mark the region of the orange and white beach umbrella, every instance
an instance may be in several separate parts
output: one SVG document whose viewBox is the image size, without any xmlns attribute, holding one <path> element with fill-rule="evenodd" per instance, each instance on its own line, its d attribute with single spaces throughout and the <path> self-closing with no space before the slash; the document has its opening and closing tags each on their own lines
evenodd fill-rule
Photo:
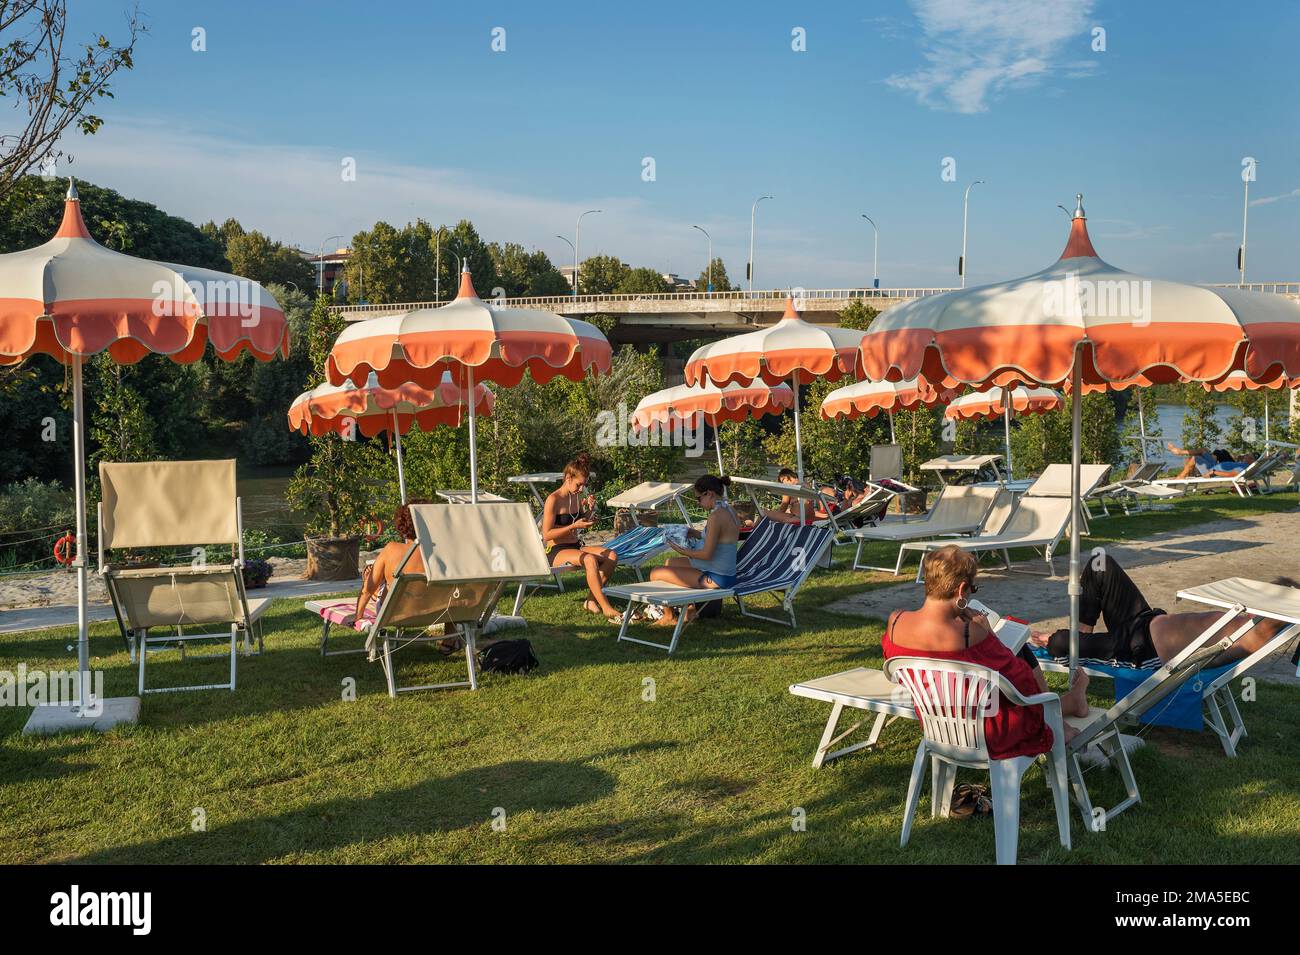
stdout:
<svg viewBox="0 0 1300 955">
<path fill-rule="evenodd" d="M 78 664 L 81 680 L 79 701 L 89 700 L 85 486 L 85 437 L 82 368 L 85 358 L 107 352 L 116 363 L 131 364 L 150 354 L 162 354 L 181 364 L 197 361 L 209 342 L 220 357 L 230 361 L 246 351 L 262 362 L 288 353 L 288 323 L 276 300 L 257 283 L 225 273 L 145 260 L 106 249 L 93 240 L 85 224 L 75 186 L 70 181 L 62 222 L 53 239 L 35 248 L 0 256 L 0 365 L 17 365 L 34 355 L 45 354 L 70 367 L 72 381 L 76 551 L 78 594 Z"/>
<path fill-rule="evenodd" d="M 436 388 L 429 388 L 409 382 L 393 388 L 383 388 L 372 373 L 363 387 L 349 381 L 340 386 L 324 383 L 298 396 L 288 410 L 289 428 L 304 434 L 322 435 L 332 432 L 347 434 L 353 427 L 368 437 L 387 431 L 392 435 L 396 452 L 400 494 L 403 504 L 407 500 L 401 437 L 414 426 L 425 432 L 439 426 L 459 426 L 466 416 L 469 392 L 455 383 L 447 372 Z M 476 416 L 489 416 L 494 406 L 495 396 L 486 385 L 480 384 L 473 389 Z"/>
<path fill-rule="evenodd" d="M 1002 417 L 1004 422 L 1005 461 L 1008 478 L 1012 476 L 1012 457 L 1010 435 L 1010 421 L 1012 414 L 1043 413 L 1060 409 L 1064 406 L 1064 396 L 1055 390 L 1044 388 L 1022 388 L 1006 389 L 995 387 L 984 392 L 970 392 L 953 400 L 945 410 L 945 417 L 956 420 Z"/>
<path fill-rule="evenodd" d="M 891 443 L 896 443 L 894 424 L 894 412 L 938 404 L 950 397 L 950 391 L 934 389 L 924 381 L 913 379 L 908 381 L 891 382 L 863 380 L 832 391 L 822 401 L 820 412 L 824 419 L 851 418 L 861 416 L 874 417 L 882 412 L 888 414 Z"/>
<path fill-rule="evenodd" d="M 513 386 L 521 381 L 526 371 L 543 384 L 559 376 L 578 381 L 588 374 L 609 372 L 613 350 L 604 335 L 592 324 L 539 309 L 494 308 L 477 297 L 468 269 L 462 271 L 458 298 L 441 307 L 425 307 L 352 324 L 339 335 L 327 359 L 325 371 L 328 381 L 339 386 L 348 380 L 365 380 L 373 372 L 382 386 L 393 387 L 408 382 L 434 387 L 448 371 L 463 388 L 473 389 L 477 381 Z M 475 412 L 470 404 L 471 497 L 477 501 Z"/>
<path fill-rule="evenodd" d="M 749 383 L 734 382 L 721 386 L 707 384 L 675 386 L 652 393 L 640 401 L 629 418 L 631 425 L 638 430 L 658 425 L 670 428 L 697 416 L 706 416 L 713 424 L 720 476 L 725 473 L 718 431 L 719 422 L 744 420 L 782 412 L 794 405 L 794 392 L 785 384 L 771 385 L 759 380 Z"/>
<path fill-rule="evenodd" d="M 1072 404 L 1072 494 L 1076 517 L 1078 513 L 1082 392 L 1178 381 L 1219 381 L 1234 371 L 1244 371 L 1254 382 L 1300 377 L 1300 305 L 1280 295 L 1191 285 L 1140 276 L 1113 267 L 1099 257 L 1090 240 L 1080 195 L 1065 249 L 1055 264 L 1029 276 L 919 299 L 889 309 L 875 319 L 862 342 L 861 363 L 868 378 L 900 380 L 921 376 L 937 387 L 965 385 L 979 390 L 993 385 L 1068 386 Z M 1079 545 L 1079 519 L 1071 527 L 1071 662 L 1077 662 Z"/>
<path fill-rule="evenodd" d="M 773 385 L 789 380 L 794 396 L 794 413 L 798 477 L 803 482 L 802 448 L 799 415 L 798 387 L 820 378 L 832 381 L 857 375 L 859 367 L 859 350 L 864 332 L 832 326 L 822 326 L 804 321 L 797 312 L 792 298 L 787 298 L 783 317 L 770 327 L 726 338 L 697 349 L 686 363 L 684 374 L 687 384 L 708 383 L 719 385 L 760 380 Z"/>
</svg>

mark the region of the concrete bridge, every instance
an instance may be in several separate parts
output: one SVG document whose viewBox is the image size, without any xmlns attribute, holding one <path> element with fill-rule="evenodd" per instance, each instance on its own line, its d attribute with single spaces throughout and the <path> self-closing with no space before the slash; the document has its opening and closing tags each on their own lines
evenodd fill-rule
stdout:
<svg viewBox="0 0 1300 955">
<path fill-rule="evenodd" d="M 610 339 L 616 343 L 667 342 L 739 333 L 775 323 L 782 316 L 787 295 L 793 294 L 800 312 L 807 321 L 832 325 L 838 323 L 838 313 L 854 300 L 881 311 L 905 301 L 953 290 L 946 288 L 858 289 L 792 289 L 716 292 L 676 292 L 649 294 L 570 295 L 516 298 L 484 296 L 487 303 L 502 307 L 524 307 L 542 309 L 578 319 L 600 314 L 616 316 L 619 322 Z M 414 302 L 338 306 L 334 308 L 348 321 L 358 321 L 446 303 Z M 1250 283 L 1243 288 L 1260 293 L 1283 294 L 1300 302 L 1300 282 Z M 1210 287 L 1231 288 L 1237 285 L 1226 283 Z"/>
</svg>

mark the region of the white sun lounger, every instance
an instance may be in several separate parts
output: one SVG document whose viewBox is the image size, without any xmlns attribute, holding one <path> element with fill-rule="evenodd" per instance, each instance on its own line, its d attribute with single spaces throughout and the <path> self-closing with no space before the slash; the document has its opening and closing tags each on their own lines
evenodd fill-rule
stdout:
<svg viewBox="0 0 1300 955">
<path fill-rule="evenodd" d="M 609 499 L 605 504 L 611 508 L 627 508 L 636 520 L 638 511 L 652 512 L 663 506 L 672 503 L 676 505 L 685 523 L 690 524 L 691 520 L 681 496 L 686 491 L 690 490 L 691 484 L 669 482 L 643 482 Z"/>
<path fill-rule="evenodd" d="M 1108 502 L 1113 501 L 1119 504 L 1126 515 L 1150 509 L 1167 509 L 1172 505 L 1155 502 L 1181 496 L 1181 492 L 1173 489 L 1152 484 L 1164 467 L 1161 462 L 1149 462 L 1140 466 L 1127 478 L 1102 485 L 1095 489 L 1083 499 L 1091 517 L 1090 505 L 1094 502 L 1102 507 L 1102 516 L 1110 516 Z"/>
<path fill-rule="evenodd" d="M 370 661 L 380 660 L 391 698 L 402 692 L 464 687 L 478 689 L 476 638 L 493 612 L 507 584 L 549 576 L 550 569 L 528 504 L 512 502 L 498 504 L 434 504 L 409 506 L 417 538 L 403 558 L 368 633 L 366 645 Z M 398 686 L 394 653 L 408 645 L 446 639 L 445 635 L 427 636 L 428 629 L 441 624 L 448 635 L 458 632 L 464 641 L 468 676 L 464 681 L 414 686 Z M 424 564 L 425 573 L 411 573 L 404 569 L 417 548 Z"/>
<path fill-rule="evenodd" d="M 130 463 L 100 463 L 102 499 L 98 509 L 99 572 L 104 579 L 117 621 L 133 661 L 138 661 L 138 689 L 141 694 L 185 690 L 236 689 L 237 641 L 242 633 L 245 651 L 252 652 L 252 638 L 262 650 L 260 618 L 270 604 L 269 599 L 248 599 L 244 589 L 241 505 L 236 490 L 234 460 Z M 146 688 L 147 657 L 174 643 L 185 659 L 187 642 L 229 640 L 229 681 L 225 683 L 157 688 Z M 132 569 L 112 566 L 106 559 L 108 550 L 129 548 L 184 548 L 193 559 L 186 565 Z M 211 547 L 231 548 L 231 559 L 220 559 Z M 192 629 L 215 626 L 217 630 Z"/>
<path fill-rule="evenodd" d="M 470 504 L 474 498 L 470 490 L 436 490 L 435 495 L 448 503 L 459 504 Z M 477 496 L 479 504 L 492 503 L 514 503 L 509 499 L 493 493 L 480 490 Z"/>
<path fill-rule="evenodd" d="M 943 484 L 948 484 L 946 474 L 955 473 L 974 475 L 984 468 L 991 468 L 998 481 L 1005 480 L 997 464 L 1003 460 L 1000 454 L 967 454 L 941 455 L 920 464 L 920 470 L 936 473 Z"/>
<path fill-rule="evenodd" d="M 895 542 L 901 545 L 904 541 L 974 534 L 979 531 L 991 510 L 1001 501 L 1006 505 L 1009 515 L 1012 498 L 1009 492 L 998 486 L 951 485 L 944 487 L 932 508 L 923 519 L 904 522 L 896 522 L 855 529 L 848 532 L 849 538 L 856 541 L 856 551 L 851 569 L 900 573 L 904 550 L 900 547 L 895 566 L 891 568 L 863 564 L 861 558 L 863 545 L 874 542 Z"/>
<path fill-rule="evenodd" d="M 507 478 L 507 483 L 520 484 L 526 486 L 536 503 L 539 515 L 544 506 L 544 496 L 539 492 L 539 487 L 557 484 L 563 480 L 563 472 L 536 472 L 527 474 L 511 476 Z"/>
<path fill-rule="evenodd" d="M 759 522 L 740 545 L 737 557 L 737 583 L 731 588 L 686 588 L 674 584 L 655 581 L 605 588 L 605 596 L 627 600 L 617 640 L 628 641 L 674 652 L 686 622 L 685 613 L 680 613 L 669 644 L 664 644 L 626 636 L 631 617 L 636 605 L 679 608 L 734 597 L 742 614 L 758 619 L 795 626 L 794 602 L 797 592 L 818 562 L 822 554 L 834 542 L 830 527 L 802 526 L 765 520 Z M 788 620 L 760 614 L 746 607 L 745 598 L 760 593 L 779 593 Z"/>
<path fill-rule="evenodd" d="M 997 533 L 904 543 L 901 550 L 915 550 L 923 554 L 949 544 L 980 554 L 987 552 L 1001 553 L 1006 567 L 1011 568 L 1010 550 L 1020 548 L 1042 550 L 1050 573 L 1055 576 L 1053 555 L 1056 546 L 1068 528 L 1070 516 L 1070 465 L 1053 464 L 1048 466 L 1018 500 L 1010 517 Z M 1080 493 L 1085 496 L 1103 481 L 1109 470 L 1109 465 L 1082 465 L 1080 479 Z M 923 581 L 924 565 L 923 559 L 917 570 L 917 582 Z"/>
<path fill-rule="evenodd" d="M 898 444 L 873 445 L 870 450 L 869 473 L 870 481 L 876 483 L 889 481 L 906 491 L 913 492 L 920 489 L 903 480 L 903 450 Z"/>
</svg>

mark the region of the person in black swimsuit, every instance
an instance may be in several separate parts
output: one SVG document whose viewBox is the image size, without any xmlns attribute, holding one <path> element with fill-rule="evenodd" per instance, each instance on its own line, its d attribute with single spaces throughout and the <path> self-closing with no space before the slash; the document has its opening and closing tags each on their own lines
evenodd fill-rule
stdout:
<svg viewBox="0 0 1300 955">
<path fill-rule="evenodd" d="M 565 466 L 562 485 L 546 497 L 540 531 L 551 566 L 572 565 L 584 569 L 591 597 L 583 604 L 589 612 L 603 615 L 612 620 L 621 620 L 622 615 L 602 592 L 617 566 L 617 554 L 605 547 L 584 545 L 581 534 L 595 523 L 593 518 L 594 498 L 588 494 L 584 496 L 590 474 L 590 464 L 587 455 L 581 454 Z"/>
<path fill-rule="evenodd" d="M 1223 614 L 1219 611 L 1168 614 L 1165 610 L 1152 607 L 1126 572 L 1109 554 L 1101 553 L 1088 559 L 1081 574 L 1079 657 L 1137 667 L 1157 666 L 1174 658 Z M 1216 665 L 1224 665 L 1243 658 L 1263 646 L 1284 625 L 1276 621 L 1261 620 L 1216 659 Z M 1030 639 L 1037 646 L 1046 648 L 1052 657 L 1063 658 L 1069 655 L 1069 629 L 1063 628 L 1050 633 L 1034 632 Z M 1246 622 L 1248 616 L 1242 615 L 1224 632 L 1230 632 Z M 1276 578 L 1275 583 L 1296 586 L 1289 578 Z M 1102 617 L 1107 631 L 1098 632 L 1094 629 Z"/>
</svg>

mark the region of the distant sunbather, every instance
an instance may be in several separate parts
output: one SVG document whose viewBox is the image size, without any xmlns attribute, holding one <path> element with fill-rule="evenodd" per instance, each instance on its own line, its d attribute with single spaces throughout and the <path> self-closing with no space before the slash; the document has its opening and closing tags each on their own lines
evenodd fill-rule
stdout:
<svg viewBox="0 0 1300 955">
<path fill-rule="evenodd" d="M 987 618 L 968 609 L 969 600 L 976 591 L 977 558 L 969 552 L 951 545 L 934 551 L 925 557 L 925 602 L 915 611 L 896 611 L 890 617 L 881 643 L 885 658 L 913 656 L 978 664 L 1000 672 L 1021 694 L 1028 696 L 1049 690 L 1037 660 L 1027 648 L 1015 656 L 988 627 Z M 1044 722 L 1042 706 L 1016 706 L 1002 699 L 995 714 L 985 718 L 986 737 L 991 757 L 1032 756 L 1049 751 L 1054 743 L 1051 729 Z M 1060 696 L 1063 716 L 1086 716 L 1088 676 L 1079 671 L 1070 690 Z M 1067 725 L 1064 729 L 1067 743 L 1077 732 Z"/>
<path fill-rule="evenodd" d="M 1167 447 L 1170 452 L 1185 459 L 1182 470 L 1175 479 L 1183 479 L 1195 476 L 1234 478 L 1254 460 L 1252 455 L 1243 455 L 1241 460 L 1222 460 L 1227 455 L 1218 455 L 1205 449 L 1181 449 L 1168 442 Z"/>
<path fill-rule="evenodd" d="M 787 495 L 783 496 L 777 508 L 761 511 L 762 516 L 777 522 L 791 524 L 810 524 L 818 520 L 824 520 L 832 513 L 837 513 L 843 507 L 850 507 L 861 495 L 852 488 L 841 490 L 825 484 L 819 488 L 820 493 L 830 500 L 830 511 L 820 505 L 816 505 L 806 499 L 800 499 Z M 778 482 L 798 487 L 799 481 L 796 472 L 788 468 L 782 468 L 778 474 Z"/>
<path fill-rule="evenodd" d="M 544 505 L 541 534 L 551 566 L 570 565 L 583 567 L 591 596 L 583 604 L 590 613 L 602 614 L 611 620 L 621 619 L 622 613 L 615 609 L 602 592 L 617 566 L 617 555 L 608 548 L 584 545 L 580 532 L 594 526 L 595 496 L 584 494 L 590 473 L 590 463 L 587 454 L 581 454 L 565 466 L 561 486 L 547 496 Z"/>
<path fill-rule="evenodd" d="M 1079 657 L 1141 667 L 1168 662 L 1189 645 L 1222 615 L 1221 611 L 1174 613 L 1151 607 L 1136 585 L 1120 565 L 1107 554 L 1088 560 L 1081 577 Z M 1279 631 L 1283 624 L 1273 620 L 1261 620 L 1213 662 L 1223 665 L 1242 659 L 1261 647 Z M 1037 646 L 1046 648 L 1053 657 L 1066 657 L 1069 652 L 1069 629 L 1059 629 L 1052 633 L 1034 631 L 1029 639 Z M 1247 614 L 1230 622 L 1222 634 L 1231 634 L 1248 620 Z M 1100 617 L 1105 617 L 1107 632 L 1093 632 Z M 1277 578 L 1274 583 L 1297 587 L 1289 578 Z"/>
</svg>

